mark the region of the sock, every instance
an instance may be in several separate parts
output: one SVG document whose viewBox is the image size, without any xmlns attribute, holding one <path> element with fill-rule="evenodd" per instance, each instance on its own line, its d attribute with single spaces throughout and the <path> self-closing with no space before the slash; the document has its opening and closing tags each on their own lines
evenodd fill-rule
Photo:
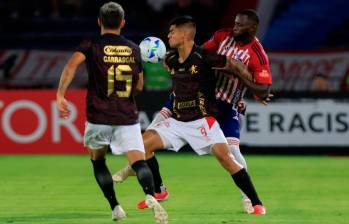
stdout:
<svg viewBox="0 0 349 224">
<path fill-rule="evenodd" d="M 248 197 L 250 199 L 253 206 L 258 204 L 261 205 L 262 205 L 262 203 L 259 198 L 251 180 L 248 174 L 244 168 L 232 175 L 232 177 L 235 183 Z"/>
<path fill-rule="evenodd" d="M 155 156 L 153 156 L 153 157 L 147 160 L 146 161 L 153 175 L 154 181 L 154 189 L 156 193 L 161 193 L 161 187 L 163 184 L 162 179 L 160 174 L 159 165 L 157 160 Z"/>
<path fill-rule="evenodd" d="M 114 190 L 113 185 L 112 177 L 105 163 L 105 159 L 101 160 L 91 160 L 91 161 L 93 165 L 94 175 L 98 184 L 104 195 L 106 199 L 107 199 L 112 210 L 119 204 L 116 198 Z"/>
<path fill-rule="evenodd" d="M 228 146 L 230 151 L 233 155 L 235 160 L 240 164 L 247 170 L 247 164 L 245 159 L 240 150 L 239 145 L 233 144 Z M 240 190 L 242 195 L 243 200 L 244 199 L 248 199 L 247 195 L 243 193 L 244 192 Z"/>
<path fill-rule="evenodd" d="M 132 164 L 132 168 L 136 173 L 138 181 L 142 187 L 145 194 L 148 194 L 154 196 L 154 186 L 153 177 L 152 173 L 147 164 L 144 160 L 139 160 Z"/>
<path fill-rule="evenodd" d="M 240 150 L 239 145 L 229 145 L 229 149 L 231 153 L 232 153 L 235 158 L 236 161 L 240 164 L 247 170 L 247 164 L 245 159 Z"/>
</svg>

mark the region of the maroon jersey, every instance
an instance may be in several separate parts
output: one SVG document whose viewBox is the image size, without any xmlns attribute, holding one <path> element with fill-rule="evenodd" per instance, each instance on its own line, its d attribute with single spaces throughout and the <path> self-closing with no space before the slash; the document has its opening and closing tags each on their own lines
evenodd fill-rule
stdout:
<svg viewBox="0 0 349 224">
<path fill-rule="evenodd" d="M 226 62 L 226 57 L 222 55 L 218 55 L 214 52 L 210 52 L 198 46 L 194 45 L 190 54 L 186 60 L 181 64 L 178 60 L 179 56 L 177 51 L 172 51 L 167 54 L 165 61 L 169 69 L 172 80 L 172 84 L 174 99 L 173 106 L 174 118 L 181 121 L 190 121 L 202 118 L 202 117 L 216 115 L 217 111 L 215 101 L 215 76 L 212 67 L 223 67 Z"/>
<path fill-rule="evenodd" d="M 97 39 L 92 41 L 83 41 L 76 50 L 86 55 L 86 64 L 89 77 L 88 90 L 86 100 L 87 120 L 92 123 L 98 124 L 115 125 L 128 125 L 138 123 L 138 113 L 134 98 L 134 89 L 139 77 L 139 73 L 143 71 L 142 62 L 140 56 L 140 50 L 138 46 L 132 42 L 119 35 L 109 34 L 104 34 Z"/>
</svg>

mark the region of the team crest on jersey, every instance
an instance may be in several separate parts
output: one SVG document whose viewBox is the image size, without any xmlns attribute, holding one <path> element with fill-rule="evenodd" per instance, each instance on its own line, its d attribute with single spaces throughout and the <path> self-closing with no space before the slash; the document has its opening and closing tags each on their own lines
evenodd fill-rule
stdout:
<svg viewBox="0 0 349 224">
<path fill-rule="evenodd" d="M 198 65 L 192 65 L 189 70 L 191 74 L 194 74 L 198 73 L 197 66 Z"/>
</svg>

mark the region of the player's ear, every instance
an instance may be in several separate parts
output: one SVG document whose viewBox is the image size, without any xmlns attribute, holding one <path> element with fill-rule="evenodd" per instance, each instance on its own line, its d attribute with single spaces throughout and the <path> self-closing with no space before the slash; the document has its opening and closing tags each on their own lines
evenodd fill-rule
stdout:
<svg viewBox="0 0 349 224">
<path fill-rule="evenodd" d="M 97 22 L 99 27 L 101 27 L 101 22 L 99 18 L 97 18 Z"/>
<path fill-rule="evenodd" d="M 120 24 L 120 29 L 124 28 L 126 21 L 123 19 Z"/>
</svg>

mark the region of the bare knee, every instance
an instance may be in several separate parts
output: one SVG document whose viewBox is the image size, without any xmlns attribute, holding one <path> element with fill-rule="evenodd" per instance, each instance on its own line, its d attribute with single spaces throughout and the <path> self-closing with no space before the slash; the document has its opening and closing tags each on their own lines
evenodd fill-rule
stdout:
<svg viewBox="0 0 349 224">
<path fill-rule="evenodd" d="M 104 159 L 107 151 L 107 147 L 105 147 L 101 149 L 92 149 L 88 148 L 89 153 L 91 160 L 97 161 L 95 160 L 100 160 Z"/>
</svg>

